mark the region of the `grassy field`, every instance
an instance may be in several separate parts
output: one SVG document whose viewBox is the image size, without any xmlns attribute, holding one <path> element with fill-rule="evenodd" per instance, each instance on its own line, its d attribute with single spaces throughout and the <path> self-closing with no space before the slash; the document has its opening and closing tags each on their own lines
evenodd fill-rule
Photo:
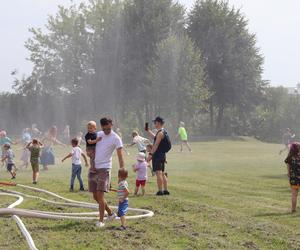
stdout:
<svg viewBox="0 0 300 250">
<path fill-rule="evenodd" d="M 130 206 L 136 208 L 145 208 L 155 211 L 155 217 L 147 219 L 128 221 L 128 230 L 123 232 L 116 230 L 119 222 L 111 222 L 104 230 L 95 228 L 93 222 L 85 222 L 63 221 L 32 219 L 28 218 L 23 220 L 29 230 L 39 249 L 300 249 L 300 230 L 299 213 L 290 214 L 290 191 L 282 156 L 277 155 L 281 145 L 266 144 L 250 139 L 245 138 L 240 141 L 221 141 L 197 143 L 192 144 L 194 153 L 179 153 L 177 145 L 168 156 L 169 189 L 172 194 L 168 197 L 155 197 L 156 190 L 155 179 L 150 177 L 145 197 L 130 197 Z M 70 161 L 63 164 L 58 163 L 62 157 L 69 149 L 56 148 L 57 158 L 57 165 L 46 172 L 42 172 L 38 186 L 52 191 L 72 199 L 92 202 L 90 194 L 86 192 L 82 193 L 69 193 Z M 26 249 L 26 243 L 12 219 L 8 218 L 0 218 L 0 249 Z M 26 199 L 21 208 L 57 211 L 70 211 L 70 209 L 57 207 L 34 200 Z M 31 185 L 31 170 L 18 171 L 17 182 Z M 131 166 L 134 162 L 135 149 L 131 149 L 131 156 L 126 156 L 126 166 Z M 15 199 L 1 197 L 0 206 L 5 207 Z M 107 197 L 110 204 L 116 204 L 116 195 L 111 193 Z M 129 183 L 132 191 L 134 188 L 134 173 L 130 172 Z M 9 180 L 6 172 L 1 168 L 0 173 L 0 180 Z M 117 165 L 114 163 L 113 184 L 117 183 L 116 175 Z M 86 168 L 83 173 L 85 182 L 87 173 Z"/>
</svg>

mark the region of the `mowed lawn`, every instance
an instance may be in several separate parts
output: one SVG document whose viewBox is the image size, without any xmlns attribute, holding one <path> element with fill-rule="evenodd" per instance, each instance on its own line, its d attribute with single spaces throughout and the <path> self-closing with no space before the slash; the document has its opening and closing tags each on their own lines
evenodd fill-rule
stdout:
<svg viewBox="0 0 300 250">
<path fill-rule="evenodd" d="M 115 230 L 119 225 L 118 221 L 112 222 L 104 229 L 97 229 L 92 222 L 61 220 L 48 220 L 25 218 L 23 220 L 39 249 L 300 249 L 300 208 L 298 213 L 290 215 L 290 193 L 286 170 L 283 160 L 285 155 L 279 156 L 278 152 L 282 145 L 268 144 L 242 137 L 240 141 L 219 141 L 192 143 L 193 153 L 179 153 L 179 147 L 175 145 L 168 157 L 169 189 L 171 196 L 155 197 L 156 188 L 155 177 L 150 177 L 147 186 L 147 193 L 145 197 L 130 197 L 130 206 L 136 208 L 146 208 L 155 212 L 155 217 L 146 219 L 128 221 L 128 231 Z M 70 150 L 67 148 L 56 147 L 57 165 L 46 172 L 42 171 L 38 186 L 76 200 L 92 202 L 91 195 L 87 192 L 68 193 L 71 161 L 60 164 L 61 157 Z M 8 218 L 0 218 L 0 249 L 26 249 L 27 245 L 13 220 Z M 26 198 L 21 208 L 57 211 L 82 211 L 84 210 L 58 207 L 34 200 Z M 133 193 L 135 176 L 131 169 L 136 151 L 133 147 L 130 156 L 126 156 L 126 164 L 130 173 L 129 184 Z M 17 182 L 31 185 L 31 170 L 18 171 Z M 4 207 L 13 202 L 13 198 L 0 197 L 0 206 Z M 113 173 L 113 186 L 117 184 L 117 162 L 115 158 Z M 110 204 L 116 205 L 117 201 L 114 193 L 110 193 L 107 197 Z M 5 181 L 9 180 L 7 173 L 1 167 L 0 172 L 0 180 Z M 87 169 L 82 174 L 87 185 Z M 18 188 L 10 188 L 23 192 L 29 192 Z M 76 191 L 80 187 L 76 182 Z M 21 154 L 19 149 L 16 154 Z"/>
</svg>

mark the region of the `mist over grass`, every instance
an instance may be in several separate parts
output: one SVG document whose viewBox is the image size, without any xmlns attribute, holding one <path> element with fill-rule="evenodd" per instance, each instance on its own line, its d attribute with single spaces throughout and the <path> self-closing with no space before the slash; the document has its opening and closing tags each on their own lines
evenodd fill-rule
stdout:
<svg viewBox="0 0 300 250">
<path fill-rule="evenodd" d="M 92 222 L 56 221 L 52 220 L 24 219 L 25 224 L 31 233 L 39 248 L 60 249 L 90 249 L 101 248 L 118 249 L 122 247 L 129 249 L 205 249 L 209 248 L 220 249 L 296 249 L 300 247 L 297 213 L 290 215 L 290 189 L 283 160 L 284 156 L 279 156 L 278 152 L 281 146 L 274 144 L 265 144 L 246 137 L 244 141 L 231 141 L 223 140 L 211 142 L 193 143 L 193 153 L 179 153 L 179 147 L 175 145 L 172 152 L 168 154 L 168 170 L 171 196 L 167 197 L 158 197 L 154 195 L 156 188 L 155 178 L 150 177 L 146 189 L 146 197 L 129 197 L 130 207 L 146 208 L 154 211 L 155 217 L 138 221 L 128 221 L 128 229 L 125 233 L 117 231 L 118 221 L 107 225 L 107 229 L 99 231 Z M 71 168 L 71 163 L 66 161 L 63 165 L 59 162 L 63 155 L 70 150 L 57 147 L 55 151 L 57 155 L 57 165 L 53 167 L 47 172 L 41 172 L 41 177 L 38 186 L 52 191 L 72 199 L 83 201 L 93 202 L 90 194 L 77 192 L 73 193 L 68 193 Z M 26 244 L 12 220 L 8 218 L 1 218 L 0 223 L 4 233 L 0 235 L 0 247 L 7 249 L 22 249 Z M 61 208 L 30 199 L 26 199 L 22 208 L 56 211 L 78 211 L 77 209 Z M 129 189 L 133 192 L 135 180 L 135 175 L 131 170 L 130 166 L 134 163 L 135 149 L 130 149 L 131 156 L 126 156 L 125 162 L 129 172 Z M 31 170 L 18 171 L 17 182 L 31 185 Z M 117 159 L 114 159 L 112 182 L 114 187 L 117 183 Z M 115 205 L 117 201 L 115 194 L 110 193 L 107 197 L 110 204 Z M 1 169 L 1 181 L 9 181 L 9 175 Z M 87 182 L 87 171 L 85 168 L 83 174 L 85 185 Z M 9 203 L 11 199 L 1 200 L 1 205 Z M 22 151 L 18 147 L 17 156 Z M 78 185 L 74 189 L 80 189 Z"/>
</svg>

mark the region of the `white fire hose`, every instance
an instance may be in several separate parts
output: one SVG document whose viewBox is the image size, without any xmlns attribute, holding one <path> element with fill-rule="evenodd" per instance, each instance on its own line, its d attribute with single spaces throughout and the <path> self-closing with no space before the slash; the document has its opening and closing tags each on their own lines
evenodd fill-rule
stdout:
<svg viewBox="0 0 300 250">
<path fill-rule="evenodd" d="M 32 198 L 56 205 L 61 206 L 78 207 L 83 208 L 98 209 L 98 205 L 96 204 L 89 203 L 71 200 L 63 197 L 59 195 L 46 190 L 19 184 L 16 184 L 16 186 L 38 192 L 47 194 L 51 196 L 64 201 L 65 202 L 58 202 L 45 199 L 37 196 L 29 195 L 20 192 L 0 189 L 0 195 L 5 196 L 10 196 L 17 197 L 18 200 L 6 208 L 0 208 L 0 216 L 11 215 L 16 222 L 22 233 L 26 239 L 30 250 L 37 250 L 34 242 L 30 234 L 26 228 L 22 221 L 18 216 L 25 217 L 37 218 L 48 219 L 60 219 L 83 220 L 90 221 L 99 219 L 98 212 L 67 213 L 62 213 L 43 211 L 23 209 L 18 209 L 14 208 L 22 203 L 24 199 L 23 197 Z M 126 216 L 126 219 L 139 219 L 144 218 L 151 217 L 155 214 L 152 211 L 144 209 L 130 208 L 127 210 L 130 211 L 140 213 L 139 215 L 134 215 Z M 112 206 L 112 208 L 117 208 L 116 206 Z M 116 219 L 120 219 L 118 216 Z"/>
</svg>

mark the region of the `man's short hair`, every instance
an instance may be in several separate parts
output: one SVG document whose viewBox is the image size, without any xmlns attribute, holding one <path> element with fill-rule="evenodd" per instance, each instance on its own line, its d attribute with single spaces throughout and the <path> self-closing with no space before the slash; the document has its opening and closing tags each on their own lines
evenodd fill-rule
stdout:
<svg viewBox="0 0 300 250">
<path fill-rule="evenodd" d="M 103 126 L 112 125 L 113 123 L 112 119 L 107 117 L 103 117 L 105 118 L 101 118 L 100 121 L 101 126 Z"/>
<path fill-rule="evenodd" d="M 79 142 L 77 138 L 73 138 L 71 141 L 71 144 L 77 146 L 78 146 L 78 144 Z"/>
<path fill-rule="evenodd" d="M 163 125 L 164 125 L 165 122 L 163 118 L 159 116 L 157 116 L 153 121 L 155 124 L 157 122 Z"/>
</svg>

